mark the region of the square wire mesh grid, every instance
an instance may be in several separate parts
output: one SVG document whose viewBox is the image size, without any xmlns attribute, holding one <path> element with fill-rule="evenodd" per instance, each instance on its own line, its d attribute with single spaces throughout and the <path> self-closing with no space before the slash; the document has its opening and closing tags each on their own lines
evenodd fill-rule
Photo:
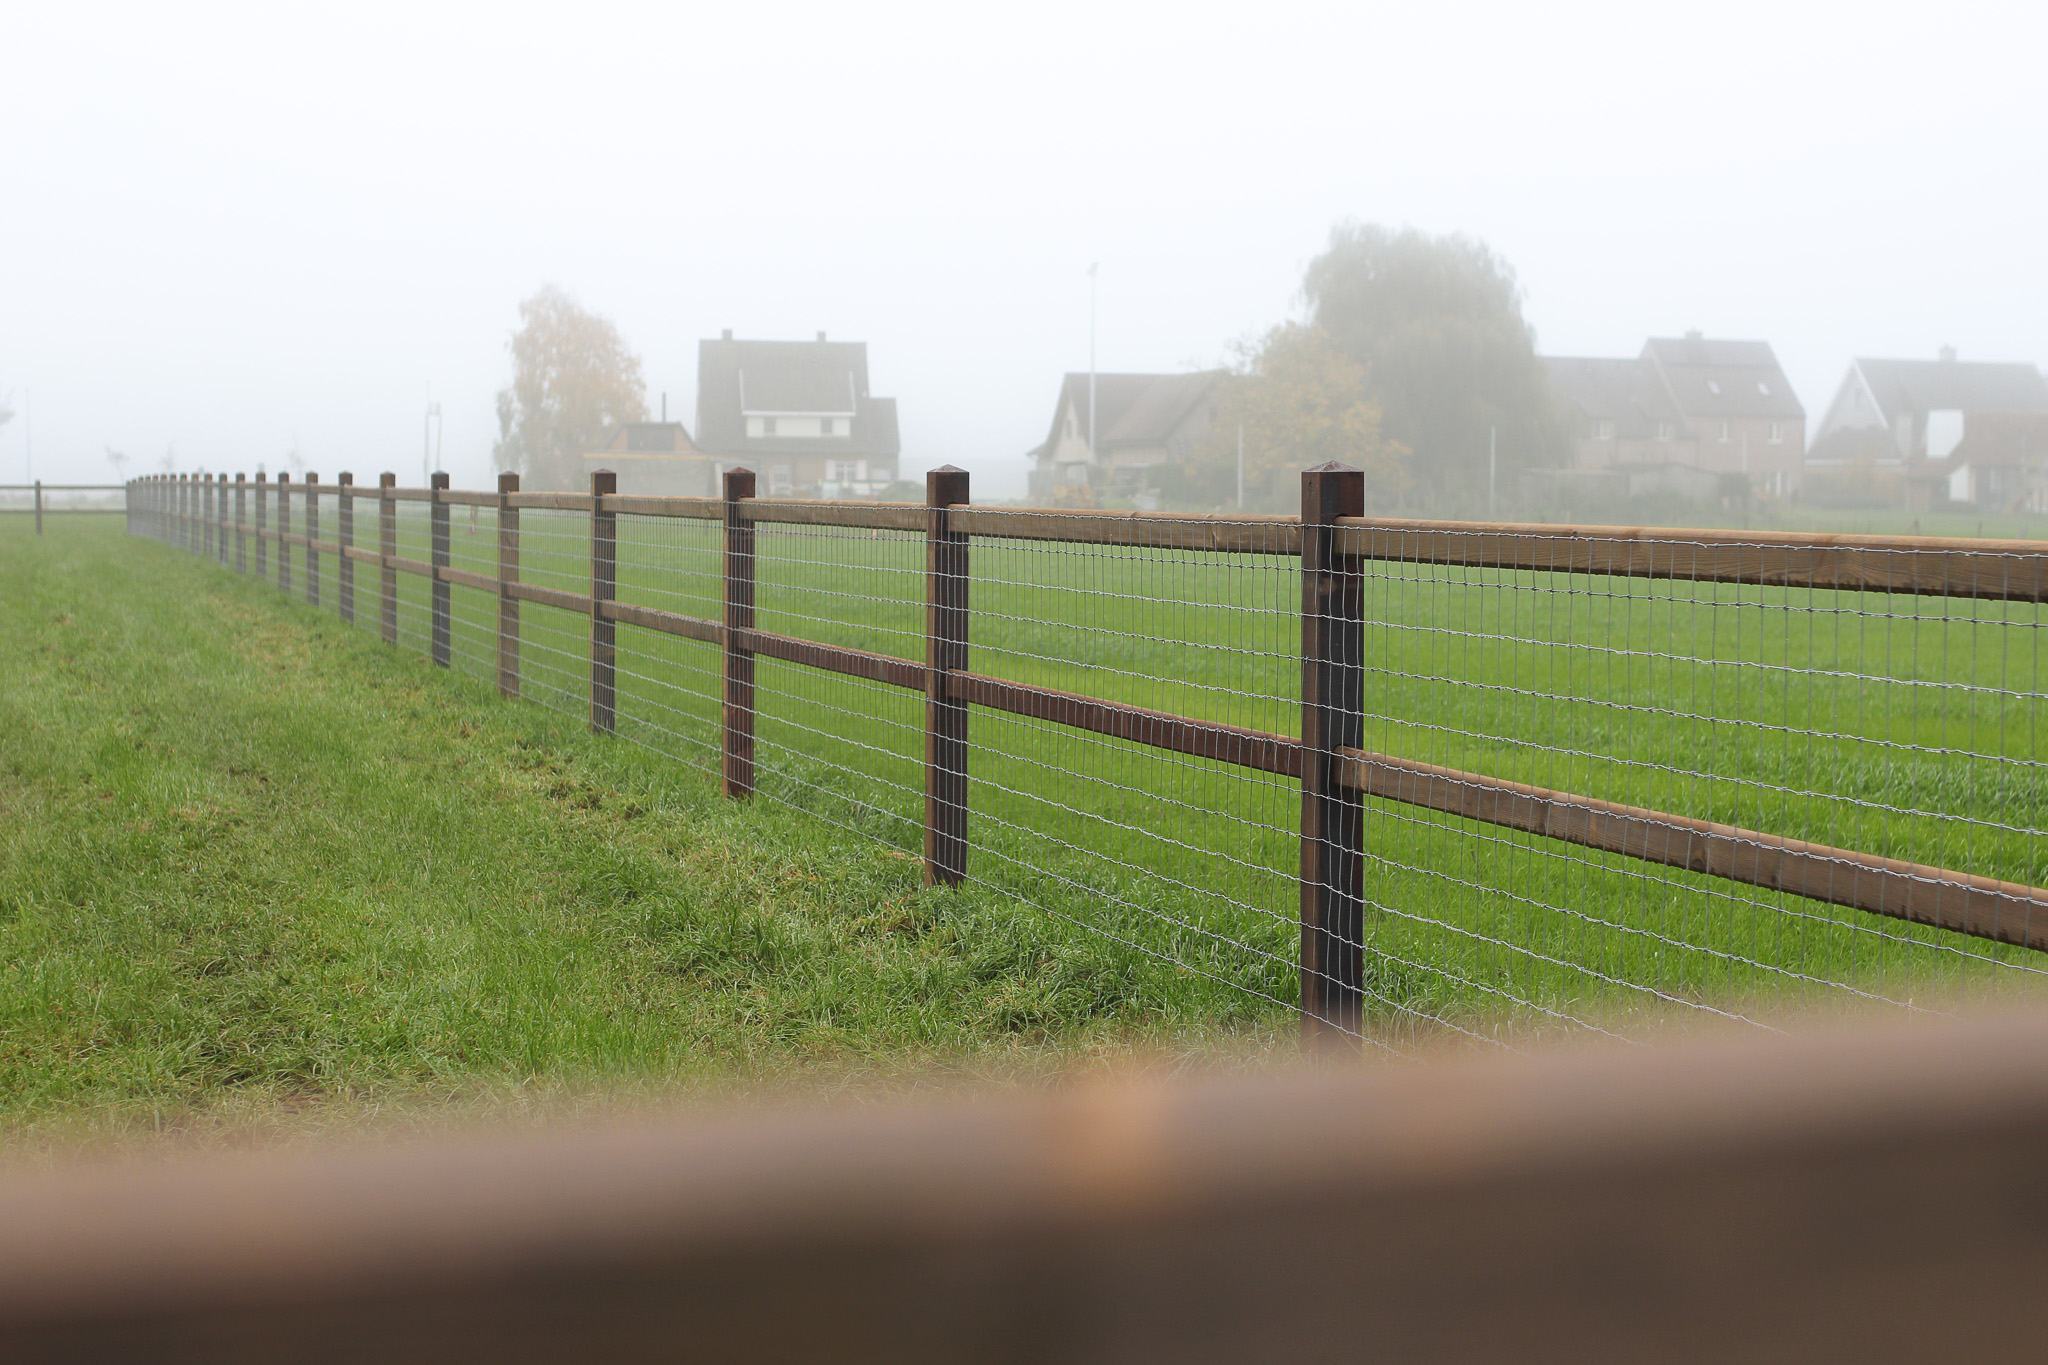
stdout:
<svg viewBox="0 0 2048 1365">
<path fill-rule="evenodd" d="M 1539 790 L 1561 807 L 1613 803 L 1655 821 L 1713 821 L 1741 839 L 1791 840 L 2032 887 L 2048 883 L 2043 606 L 1984 585 L 1977 595 L 1770 584 L 1740 569 L 1746 546 L 1715 542 L 1737 567 L 1710 574 L 1497 566 L 1483 553 L 1441 552 L 1442 529 L 1347 564 L 1363 610 L 1358 682 L 1365 756 L 1427 767 L 1453 788 Z M 1362 1033 L 1389 1047 L 1450 1035 L 1505 1045 L 1553 1032 L 1622 1033 L 1702 1015 L 1770 1026 L 1818 1008 L 1929 1010 L 2043 986 L 2039 953 L 1505 823 L 1449 804 L 1362 795 Z M 1215 1007 L 1264 1018 L 1298 1001 L 1302 788 L 1293 774 L 1100 733 L 1043 700 L 1033 708 L 969 707 L 966 877 L 1003 901 L 1057 916 L 1213 987 Z M 1062 513 L 1043 513 L 1044 526 L 969 540 L 967 674 L 1054 697 L 1090 698 L 1290 743 L 1301 733 L 1303 596 L 1298 527 L 1286 519 L 1200 519 L 1080 542 L 1054 539 Z M 927 701 L 923 691 L 758 653 L 751 669 L 755 790 L 914 855 L 924 838 Z M 844 515 L 751 523 L 754 628 L 762 638 L 814 642 L 923 666 L 928 546 L 923 531 L 877 528 L 851 503 Z M 726 655 L 717 643 L 624 623 L 616 631 L 619 735 L 707 768 L 721 755 Z M 623 513 L 616 518 L 617 600 L 714 627 L 725 615 L 728 532 L 718 520 Z M 591 632 L 587 616 L 527 601 L 519 608 L 519 694 L 576 716 L 590 712 Z M 592 590 L 592 518 L 585 512 L 521 510 L 519 580 L 579 595 Z M 500 675 L 497 595 L 458 584 L 448 589 L 450 664 L 487 680 Z M 497 574 L 497 509 L 449 508 L 449 564 L 461 571 Z M 433 586 L 398 574 L 398 639 L 423 653 L 433 646 Z M 430 507 L 397 502 L 399 556 L 430 559 Z M 355 622 L 379 628 L 379 569 L 356 565 Z M 1939 568 L 1900 548 L 1872 580 L 1938 581 Z M 355 544 L 375 548 L 378 503 L 356 499 Z M 332 491 L 318 502 L 322 538 L 337 534 Z M 339 600 L 332 556 L 325 557 L 321 606 Z M 292 551 L 292 594 L 306 591 L 304 552 Z M 2039 560 L 2016 565 L 2015 579 L 2039 582 Z M 304 530 L 304 488 L 294 488 L 294 530 Z"/>
</svg>

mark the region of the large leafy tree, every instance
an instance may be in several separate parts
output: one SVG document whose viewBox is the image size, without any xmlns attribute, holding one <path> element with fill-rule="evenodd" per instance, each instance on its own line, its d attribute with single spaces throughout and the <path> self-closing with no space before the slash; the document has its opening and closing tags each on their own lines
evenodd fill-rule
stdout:
<svg viewBox="0 0 2048 1365">
<path fill-rule="evenodd" d="M 1272 329 L 1256 343 L 1241 347 L 1237 361 L 1218 383 L 1206 436 L 1193 457 L 1162 490 L 1177 503 L 1224 508 L 1235 506 L 1238 448 L 1242 433 L 1245 510 L 1282 513 L 1299 508 L 1299 471 L 1332 460 L 1366 470 L 1369 494 L 1378 498 L 1407 487 L 1406 449 L 1382 438 L 1380 409 L 1370 395 L 1367 368 L 1344 353 L 1323 330 L 1307 323 L 1286 323 Z"/>
<path fill-rule="evenodd" d="M 1496 432 L 1503 491 L 1517 467 L 1555 465 L 1569 458 L 1570 430 L 1564 410 L 1553 395 L 1521 307 L 1521 293 L 1511 267 L 1482 243 L 1458 235 L 1440 236 L 1348 222 L 1333 229 L 1328 247 L 1307 269 L 1303 286 L 1312 319 L 1351 358 L 1366 367 L 1387 437 L 1413 450 L 1414 499 L 1434 511 L 1472 513 L 1485 505 L 1490 428 Z"/>
<path fill-rule="evenodd" d="M 500 435 L 493 452 L 500 468 L 520 473 L 529 488 L 571 489 L 581 477 L 581 455 L 597 448 L 613 425 L 646 417 L 645 388 L 640 363 L 611 322 L 584 309 L 560 289 L 547 285 L 519 305 L 521 324 L 508 343 L 513 359 L 513 379 L 496 397 Z"/>
</svg>

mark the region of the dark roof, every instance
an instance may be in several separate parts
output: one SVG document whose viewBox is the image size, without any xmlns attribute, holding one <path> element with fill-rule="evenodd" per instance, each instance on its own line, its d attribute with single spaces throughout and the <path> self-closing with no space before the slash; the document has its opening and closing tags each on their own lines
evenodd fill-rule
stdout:
<svg viewBox="0 0 2048 1365">
<path fill-rule="evenodd" d="M 1553 390 L 1575 405 L 1586 418 L 1614 421 L 1618 437 L 1635 439 L 1653 436 L 1658 422 L 1678 420 L 1679 415 L 1653 369 L 1642 358 L 1628 359 L 1567 357 L 1543 357 Z"/>
<path fill-rule="evenodd" d="M 1163 444 L 1202 403 L 1222 374 L 1221 370 L 1172 374 L 1097 373 L 1094 377 L 1098 412 L 1096 428 L 1097 447 L 1102 450 Z M 1085 435 L 1088 428 L 1089 373 L 1066 373 L 1046 446 L 1056 445 L 1067 410 L 1073 409 L 1079 430 Z"/>
<path fill-rule="evenodd" d="M 626 422 L 615 427 L 601 447 L 602 453 L 691 453 L 694 449 L 688 432 L 681 422 Z"/>
<path fill-rule="evenodd" d="M 894 400 L 869 396 L 866 343 L 862 342 L 722 340 L 700 340 L 697 404 L 697 447 L 720 455 L 829 455 L 843 457 L 894 458 L 901 452 Z M 809 414 L 851 417 L 851 438 L 746 437 L 747 414 Z"/>
<path fill-rule="evenodd" d="M 1642 356 L 1657 367 L 1678 410 L 1688 419 L 1757 418 L 1804 419 L 1805 413 L 1767 342 L 1708 339 L 1694 333 L 1681 338 L 1652 338 L 1646 342 Z"/>
<path fill-rule="evenodd" d="M 1931 361 L 1858 358 L 1854 363 L 1868 385 L 1888 423 L 1896 424 L 1900 414 L 1949 409 L 1971 412 L 2048 413 L 2048 383 L 2032 364 L 1937 360 Z"/>
</svg>

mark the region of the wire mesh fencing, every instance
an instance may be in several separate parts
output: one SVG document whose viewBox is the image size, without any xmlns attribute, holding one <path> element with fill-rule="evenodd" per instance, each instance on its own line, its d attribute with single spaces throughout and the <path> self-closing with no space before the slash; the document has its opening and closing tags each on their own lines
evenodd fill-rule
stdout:
<svg viewBox="0 0 2048 1365">
<path fill-rule="evenodd" d="M 1247 1018 L 1299 1010 L 1310 1033 L 1396 1048 L 1451 1038 L 1510 1045 L 1550 1033 L 1638 1034 L 1693 1017 L 1777 1027 L 1818 1010 L 1940 1011 L 2048 986 L 2048 757 L 2042 641 L 2048 548 L 2036 543 L 1406 522 L 1360 517 L 1357 473 L 1328 467 L 1305 475 L 1301 517 L 1198 516 L 975 507 L 959 471 L 935 471 L 926 505 L 756 499 L 750 472 L 730 471 L 723 499 L 620 497 L 605 474 L 590 494 L 476 492 L 184 479 L 130 485 L 131 527 L 264 576 L 446 665 L 717 774 L 728 794 L 778 800 L 921 859 L 930 883 L 962 884 L 1108 938 Z"/>
</svg>

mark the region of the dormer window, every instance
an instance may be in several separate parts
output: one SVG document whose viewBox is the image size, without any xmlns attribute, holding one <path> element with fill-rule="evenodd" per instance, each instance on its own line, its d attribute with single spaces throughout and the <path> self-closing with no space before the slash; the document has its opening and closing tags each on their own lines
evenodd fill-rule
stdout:
<svg viewBox="0 0 2048 1365">
<path fill-rule="evenodd" d="M 1716 396 L 1720 396 L 1721 390 L 1718 380 L 1708 379 L 1706 385 L 1709 394 Z"/>
<path fill-rule="evenodd" d="M 1757 383 L 1757 388 L 1759 395 L 1766 397 L 1771 396 L 1771 391 L 1767 382 L 1759 380 Z"/>
<path fill-rule="evenodd" d="M 837 434 L 835 430 L 835 419 L 828 417 L 820 419 L 820 435 L 829 437 Z"/>
<path fill-rule="evenodd" d="M 764 417 L 762 421 L 762 436 L 775 436 L 777 432 L 777 419 L 773 417 Z"/>
</svg>

